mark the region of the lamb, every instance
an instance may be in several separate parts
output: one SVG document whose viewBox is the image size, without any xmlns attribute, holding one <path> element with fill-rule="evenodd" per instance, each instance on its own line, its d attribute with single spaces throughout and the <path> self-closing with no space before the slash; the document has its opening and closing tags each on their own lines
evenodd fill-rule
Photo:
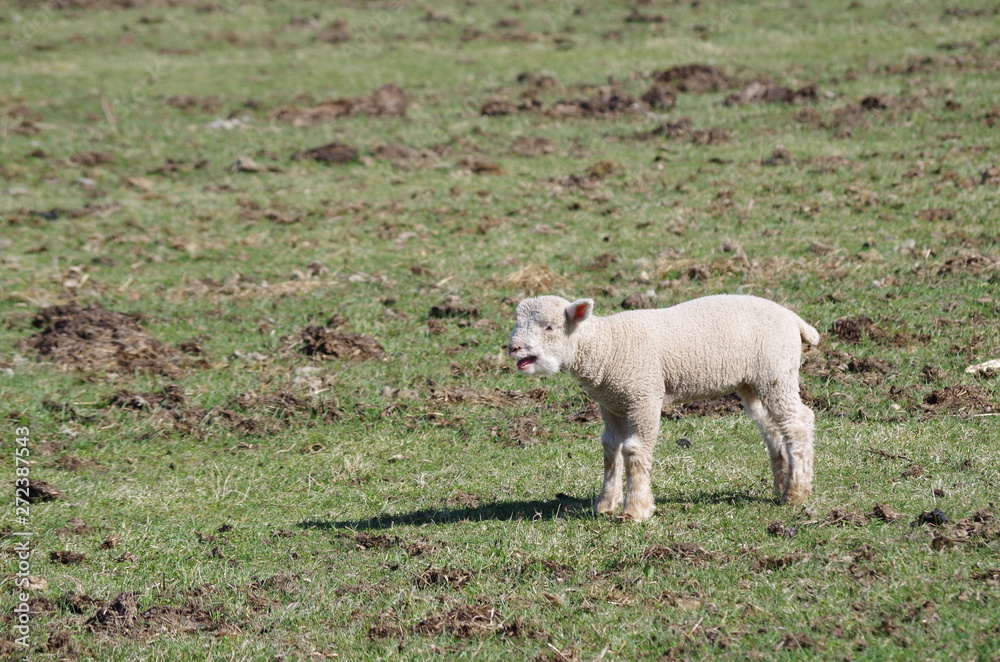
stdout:
<svg viewBox="0 0 1000 662">
<path fill-rule="evenodd" d="M 813 346 L 819 343 L 819 333 L 792 311 L 772 301 L 748 295 L 710 295 L 664 309 L 625 311 L 605 317 L 593 315 L 593 299 L 570 301 L 553 295 L 524 299 L 516 307 L 516 321 L 507 350 L 522 375 L 552 375 L 564 370 L 570 372 L 598 404 L 603 421 L 604 481 L 594 506 L 596 514 L 613 513 L 622 502 L 622 479 L 625 475 L 624 518 L 639 521 L 649 518 L 655 509 L 650 483 L 652 455 L 658 434 L 662 406 L 736 393 L 760 431 L 770 456 L 774 491 L 782 503 L 799 506 L 811 492 L 813 473 L 814 413 L 800 400 L 798 379 L 802 340 Z"/>
</svg>

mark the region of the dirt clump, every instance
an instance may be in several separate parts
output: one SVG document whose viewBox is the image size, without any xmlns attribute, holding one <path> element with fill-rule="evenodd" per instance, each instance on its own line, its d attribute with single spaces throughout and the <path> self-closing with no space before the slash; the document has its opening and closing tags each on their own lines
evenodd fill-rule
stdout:
<svg viewBox="0 0 1000 662">
<path fill-rule="evenodd" d="M 894 522 L 902 519 L 905 515 L 897 511 L 887 504 L 881 503 L 877 503 L 868 515 L 869 519 L 877 519 L 886 522 Z"/>
<path fill-rule="evenodd" d="M 639 112 L 647 108 L 645 103 L 634 98 L 625 91 L 615 85 L 602 85 L 590 90 L 590 96 L 582 99 L 557 101 L 544 112 L 547 116 L 560 118 L 567 117 L 606 117 L 629 113 Z"/>
<path fill-rule="evenodd" d="M 387 143 L 376 146 L 372 152 L 375 159 L 389 162 L 399 168 L 406 170 L 430 167 L 439 161 L 442 156 L 432 149 L 418 149 L 399 143 Z"/>
<path fill-rule="evenodd" d="M 90 167 L 115 162 L 115 156 L 107 152 L 93 151 L 79 152 L 71 156 L 69 160 L 72 164 L 81 166 Z"/>
<path fill-rule="evenodd" d="M 546 266 L 530 264 L 519 269 L 505 279 L 504 284 L 518 290 L 525 291 L 532 296 L 539 292 L 554 290 L 567 284 L 566 279 L 554 272 Z"/>
<path fill-rule="evenodd" d="M 208 416 L 242 434 L 253 436 L 258 435 L 274 427 L 272 423 L 276 422 L 286 423 L 290 421 L 316 417 L 328 422 L 335 421 L 343 416 L 336 398 L 325 399 L 312 399 L 300 398 L 285 390 L 260 393 L 252 390 L 239 393 L 229 404 L 240 413 L 219 407 L 213 409 Z M 261 420 L 246 416 L 248 413 L 264 415 Z"/>
<path fill-rule="evenodd" d="M 935 390 L 925 396 L 920 408 L 926 412 L 955 411 L 966 414 L 989 413 L 996 411 L 1000 406 L 988 398 L 985 391 L 977 385 L 955 385 Z"/>
<path fill-rule="evenodd" d="M 124 592 L 109 602 L 101 606 L 93 616 L 84 623 L 93 632 L 119 633 L 130 630 L 134 625 L 138 616 L 138 593 Z"/>
<path fill-rule="evenodd" d="M 777 571 L 796 564 L 802 562 L 809 560 L 809 556 L 800 552 L 790 554 L 781 556 L 764 556 L 757 559 L 752 566 L 752 570 L 759 572 Z"/>
<path fill-rule="evenodd" d="M 479 175 L 499 175 L 504 174 L 504 170 L 502 166 L 497 163 L 487 159 L 476 157 L 464 157 L 456 162 L 457 167 Z"/>
<path fill-rule="evenodd" d="M 876 357 L 853 358 L 847 365 L 847 371 L 851 373 L 873 373 L 889 374 L 895 372 L 895 366 L 887 360 Z"/>
<path fill-rule="evenodd" d="M 741 89 L 727 97 L 724 102 L 725 106 L 746 105 L 756 103 L 775 103 L 792 104 L 814 102 L 818 99 L 818 93 L 815 85 L 808 85 L 795 90 L 784 86 L 767 84 L 755 80 Z"/>
<path fill-rule="evenodd" d="M 207 159 L 202 159 L 195 161 L 185 161 L 168 158 L 163 164 L 147 171 L 148 174 L 167 176 L 179 173 L 189 173 L 198 170 L 204 169 L 209 163 Z"/>
<path fill-rule="evenodd" d="M 435 319 L 451 319 L 455 318 L 466 319 L 474 319 L 479 317 L 479 309 L 463 304 L 461 299 L 454 295 L 449 295 L 440 303 L 434 304 L 427 315 Z"/>
<path fill-rule="evenodd" d="M 46 652 L 55 653 L 61 651 L 63 659 L 75 659 L 79 656 L 79 651 L 73 642 L 72 635 L 68 630 L 56 630 L 51 633 L 45 647 Z"/>
<path fill-rule="evenodd" d="M 933 526 L 938 527 L 948 524 L 951 520 L 949 516 L 939 509 L 935 509 L 931 511 L 927 511 L 920 513 L 910 525 L 915 527 L 928 524 Z"/>
<path fill-rule="evenodd" d="M 176 364 L 179 355 L 175 349 L 151 337 L 138 323 L 137 316 L 110 311 L 97 304 L 91 304 L 84 307 L 73 303 L 42 308 L 38 311 L 31 324 L 42 330 L 23 340 L 23 345 L 67 368 L 121 374 L 144 372 L 171 377 L 177 377 L 181 373 Z"/>
<path fill-rule="evenodd" d="M 538 136 L 532 137 L 523 136 L 516 139 L 511 146 L 511 152 L 517 156 L 532 157 L 554 154 L 557 149 L 557 144 L 553 139 Z"/>
<path fill-rule="evenodd" d="M 902 107 L 903 103 L 898 99 L 890 95 L 884 94 L 876 94 L 867 96 L 863 98 L 859 105 L 862 109 L 870 111 L 893 109 Z"/>
<path fill-rule="evenodd" d="M 50 552 L 49 557 L 50 561 L 57 564 L 66 565 L 74 565 L 82 563 L 86 559 L 86 554 L 67 550 L 57 550 Z"/>
<path fill-rule="evenodd" d="M 358 160 L 359 152 L 358 148 L 336 141 L 324 145 L 298 152 L 293 155 L 293 160 L 313 160 L 328 165 L 353 163 Z"/>
<path fill-rule="evenodd" d="M 500 445 L 510 448 L 522 448 L 535 445 L 539 442 L 538 436 L 540 431 L 538 418 L 534 415 L 527 415 L 516 418 L 504 428 L 500 427 L 490 427 L 491 434 L 497 438 Z"/>
<path fill-rule="evenodd" d="M 19 487 L 17 495 L 30 503 L 53 501 L 66 498 L 66 494 L 45 481 L 37 479 L 29 479 L 25 495 Z"/>
<path fill-rule="evenodd" d="M 638 8 L 634 8 L 624 19 L 624 23 L 664 23 L 666 20 L 665 16 L 661 14 L 648 14 L 641 12 Z"/>
<path fill-rule="evenodd" d="M 915 217 L 920 220 L 935 222 L 952 220 L 956 217 L 957 213 L 954 209 L 944 208 L 926 208 L 916 212 Z"/>
<path fill-rule="evenodd" d="M 937 271 L 938 275 L 964 274 L 979 275 L 992 273 L 991 280 L 996 279 L 1000 270 L 1000 256 L 993 256 L 972 251 L 968 251 L 947 260 Z"/>
<path fill-rule="evenodd" d="M 679 140 L 683 139 L 697 145 L 712 145 L 727 142 L 732 134 L 729 130 L 719 127 L 713 127 L 706 129 L 694 129 L 692 120 L 686 116 L 672 122 L 663 123 L 650 130 L 636 133 L 634 137 L 639 140 L 647 140 L 659 137 Z"/>
<path fill-rule="evenodd" d="M 475 572 L 461 569 L 444 569 L 429 567 L 416 578 L 416 584 L 427 587 L 442 585 L 450 589 L 456 589 L 460 588 L 466 584 L 475 576 Z"/>
<path fill-rule="evenodd" d="M 172 424 L 182 431 L 189 432 L 201 423 L 207 414 L 205 409 L 195 406 L 187 406 L 187 400 L 182 388 L 175 384 L 167 384 L 158 392 L 136 392 L 128 390 L 120 390 L 112 396 L 107 405 L 112 408 L 129 410 L 139 412 L 146 412 L 156 419 Z"/>
<path fill-rule="evenodd" d="M 328 324 L 327 326 L 309 325 L 300 332 L 301 352 L 311 357 L 326 359 L 359 360 L 377 360 L 381 361 L 387 358 L 384 348 L 370 335 L 360 333 L 341 331 Z"/>
<path fill-rule="evenodd" d="M 797 533 L 797 527 L 786 526 L 784 522 L 780 521 L 776 521 L 771 523 L 767 526 L 766 531 L 771 536 L 778 537 L 793 538 Z"/>
<path fill-rule="evenodd" d="M 777 146 L 769 156 L 761 160 L 761 165 L 770 167 L 777 166 L 792 165 L 795 160 L 790 150 L 782 146 Z"/>
<path fill-rule="evenodd" d="M 360 550 L 379 549 L 400 548 L 410 557 L 421 556 L 439 551 L 439 546 L 431 542 L 425 541 L 405 541 L 398 536 L 381 534 L 371 534 L 364 532 L 357 532 L 347 536 L 354 544 L 356 549 Z"/>
<path fill-rule="evenodd" d="M 622 310 L 652 309 L 656 308 L 656 305 L 652 298 L 648 295 L 643 293 L 631 293 L 620 303 Z"/>
<path fill-rule="evenodd" d="M 888 333 L 866 316 L 859 316 L 839 318 L 833 322 L 830 328 L 830 332 L 846 342 L 856 343 L 861 342 L 863 338 L 867 337 L 873 340 L 881 340 L 888 337 Z"/>
<path fill-rule="evenodd" d="M 834 509 L 828 513 L 825 519 L 825 524 L 831 525 L 860 527 L 867 524 L 867 519 L 859 510 L 854 510 Z"/>
<path fill-rule="evenodd" d="M 676 104 L 676 94 L 672 88 L 666 84 L 657 82 L 652 85 L 639 99 L 654 110 L 671 110 Z"/>
<path fill-rule="evenodd" d="M 599 407 L 596 402 L 589 401 L 583 410 L 579 410 L 574 405 L 567 417 L 568 422 L 583 423 L 589 423 L 601 421 L 601 417 Z"/>
<path fill-rule="evenodd" d="M 527 97 L 518 102 L 502 97 L 493 97 L 485 101 L 480 108 L 480 115 L 490 117 L 499 117 L 531 112 L 539 110 L 542 106 L 541 102 L 531 96 L 529 92 Z"/>
<path fill-rule="evenodd" d="M 108 406 L 115 408 L 135 410 L 152 409 L 174 409 L 186 402 L 183 390 L 175 384 L 168 384 L 159 392 L 143 393 L 124 390 L 119 391 L 108 401 Z"/>
<path fill-rule="evenodd" d="M 730 88 L 733 84 L 727 75 L 718 67 L 698 63 L 674 66 L 667 69 L 654 72 L 653 79 L 658 82 L 668 84 L 682 92 L 700 93 L 718 91 Z"/>
<path fill-rule="evenodd" d="M 291 108 L 281 109 L 275 113 L 275 119 L 290 123 L 294 126 L 306 126 L 343 117 L 362 116 L 385 117 L 405 117 L 408 104 L 407 95 L 397 86 L 390 84 L 377 88 L 370 96 L 334 99 L 311 107 Z"/>
</svg>

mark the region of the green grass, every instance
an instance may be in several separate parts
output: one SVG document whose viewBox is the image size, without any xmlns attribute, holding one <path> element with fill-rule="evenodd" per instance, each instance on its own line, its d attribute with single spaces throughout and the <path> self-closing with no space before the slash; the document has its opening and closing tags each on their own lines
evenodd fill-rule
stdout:
<svg viewBox="0 0 1000 662">
<path fill-rule="evenodd" d="M 354 2 L 194 3 L 147 0 L 128 8 L 97 0 L 61 10 L 27 0 L 1 17 L 0 164 L 0 398 L 6 418 L 0 476 L 14 482 L 17 427 L 30 428 L 31 475 L 62 491 L 62 498 L 32 504 L 25 526 L 5 512 L 4 654 L 36 660 L 407 659 L 999 659 L 997 489 L 1000 479 L 997 377 L 967 375 L 964 367 L 1000 356 L 997 174 L 989 174 L 996 151 L 998 37 L 995 7 L 986 2 L 652 3 L 635 9 L 651 20 L 627 23 L 633 4 L 593 2 L 383 4 Z M 637 526 L 589 514 L 601 477 L 600 423 L 574 420 L 589 404 L 568 376 L 528 382 L 502 356 L 515 302 L 535 289 L 512 275 L 540 265 L 556 277 L 540 291 L 595 298 L 598 313 L 613 313 L 627 294 L 650 291 L 662 306 L 718 292 L 747 292 L 788 304 L 824 333 L 821 345 L 806 354 L 802 387 L 817 413 L 817 484 L 806 509 L 775 506 L 760 438 L 746 416 L 673 413 L 664 420 L 653 475 L 658 513 Z M 149 337 L 182 349 L 165 372 L 65 365 L 24 345 L 40 308 L 71 302 L 137 315 Z M 578 118 L 545 113 L 557 102 L 589 98 L 604 84 L 638 99 L 661 69 L 693 62 L 718 66 L 732 82 L 724 91 L 679 92 L 674 109 Z M 278 111 L 367 94 L 389 82 L 405 90 L 406 117 L 346 117 L 299 127 L 278 119 Z M 300 352 L 302 330 L 336 314 L 385 348 L 386 361 L 316 360 Z M 33 532 L 31 615 L 28 650 L 15 646 L 15 531 Z M 722 101 L 754 79 L 819 90 L 813 101 L 729 106 Z M 329 166 L 290 157 L 333 140 L 358 147 L 358 161 Z M 721 142 L 639 135 L 687 116 L 694 131 L 715 130 Z M 517 102 L 535 93 L 544 110 L 487 118 L 479 108 L 493 97 Z M 177 406 L 131 410 L 110 406 L 114 396 L 156 399 L 173 387 L 184 397 Z M 834 320 L 864 315 L 875 327 L 855 342 L 831 332 Z M 429 321 L 431 307 L 454 295 L 477 315 Z M 423 157 L 402 166 L 378 155 L 386 143 L 423 150 Z M 136 610 L 118 622 L 97 617 L 124 592 Z M 331 44 L 314 38 L 336 20 L 345 20 L 349 41 Z M 539 155 L 518 153 L 518 138 L 551 140 Z M 910 524 L 934 508 L 951 518 L 944 526 Z M 233 172 L 229 165 L 246 156 L 273 171 Z M 889 108 L 850 113 L 873 94 L 888 99 Z M 557 80 L 536 90 L 517 79 L 524 72 Z M 790 164 L 763 165 L 779 146 L 791 152 Z M 475 174 L 465 158 L 494 164 L 498 174 Z M 878 503 L 903 515 L 893 522 L 873 516 Z M 210 129 L 210 121 L 245 119 L 240 129 Z M 79 563 L 60 564 L 52 552 L 85 553 Z"/>
</svg>

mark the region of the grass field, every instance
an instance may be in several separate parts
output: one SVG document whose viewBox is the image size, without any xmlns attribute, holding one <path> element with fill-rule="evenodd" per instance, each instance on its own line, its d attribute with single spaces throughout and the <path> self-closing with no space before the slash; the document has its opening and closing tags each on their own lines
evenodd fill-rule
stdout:
<svg viewBox="0 0 1000 662">
<path fill-rule="evenodd" d="M 616 660 L 661 659 L 1000 660 L 1000 386 L 996 370 L 967 373 L 965 367 L 1000 358 L 1000 15 L 993 1 L 825 2 L 345 2 L 201 0 L 18 0 L 0 12 L 0 399 L 3 409 L 2 481 L 31 480 L 27 503 L 6 502 L 2 652 L 13 660 L 193 660 L 434 659 Z M 517 375 L 503 353 L 518 298 L 537 293 L 594 298 L 598 315 L 619 311 L 625 299 L 659 307 L 722 291 L 756 294 L 791 307 L 824 334 L 804 358 L 801 390 L 817 415 L 816 486 L 804 509 L 774 504 L 767 457 L 753 424 L 728 399 L 666 410 L 652 478 L 659 512 L 642 525 L 590 514 L 601 477 L 600 421 L 569 375 L 535 381 Z"/>
</svg>

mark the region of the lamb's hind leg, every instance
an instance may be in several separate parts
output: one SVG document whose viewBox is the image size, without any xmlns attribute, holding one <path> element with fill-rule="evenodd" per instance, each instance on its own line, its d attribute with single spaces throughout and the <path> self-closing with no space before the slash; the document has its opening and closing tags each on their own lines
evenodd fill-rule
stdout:
<svg viewBox="0 0 1000 662">
<path fill-rule="evenodd" d="M 737 392 L 744 405 L 744 411 L 755 423 L 759 429 L 769 454 L 773 480 L 773 489 L 775 496 L 779 498 L 783 496 L 787 490 L 788 476 L 788 466 L 782 432 L 770 415 L 753 389 L 748 386 L 743 386 Z"/>
<path fill-rule="evenodd" d="M 791 505 L 799 505 L 805 501 L 812 490 L 814 450 L 814 428 L 815 416 L 811 409 L 801 402 L 796 388 L 795 392 L 764 403 L 781 432 L 784 439 L 784 450 L 788 468 L 787 486 L 782 495 L 781 502 Z"/>
<path fill-rule="evenodd" d="M 605 426 L 602 436 L 602 442 L 604 454 L 604 478 L 601 491 L 594 505 L 595 514 L 606 514 L 613 513 L 622 502 L 623 475 L 623 461 L 621 447 L 625 439 L 627 427 L 624 420 L 601 407 L 601 413 Z"/>
</svg>

